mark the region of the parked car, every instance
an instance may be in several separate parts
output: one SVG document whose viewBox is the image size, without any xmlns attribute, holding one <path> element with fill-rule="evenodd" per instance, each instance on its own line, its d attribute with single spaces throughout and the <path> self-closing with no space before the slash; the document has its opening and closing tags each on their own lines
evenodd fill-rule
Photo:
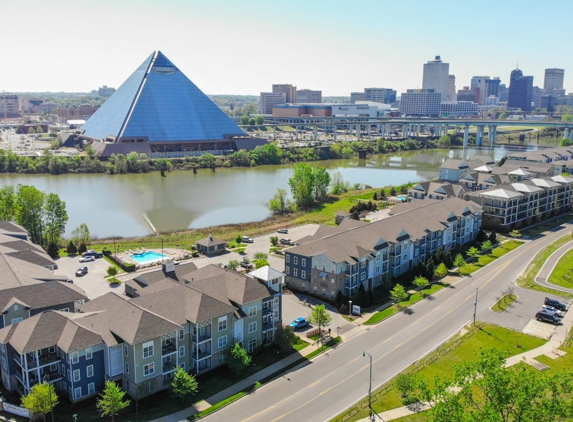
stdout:
<svg viewBox="0 0 573 422">
<path fill-rule="evenodd" d="M 102 252 L 98 252 L 94 250 L 87 250 L 83 255 L 84 257 L 91 256 L 95 257 L 96 258 L 101 258 L 103 257 L 103 253 Z"/>
<path fill-rule="evenodd" d="M 279 242 L 284 245 L 293 245 L 293 243 L 291 239 L 287 238 L 281 238 Z"/>
<path fill-rule="evenodd" d="M 254 243 L 254 239 L 250 237 L 246 236 L 242 236 L 242 242 L 245 243 Z"/>
<path fill-rule="evenodd" d="M 79 277 L 83 276 L 88 273 L 88 268 L 85 266 L 81 266 L 75 273 L 75 275 Z"/>
<path fill-rule="evenodd" d="M 555 325 L 560 325 L 561 323 L 561 318 L 560 318 L 553 314 L 542 311 L 539 311 L 535 316 L 535 317 L 538 321 L 551 323 Z"/>
<path fill-rule="evenodd" d="M 551 299 L 546 297 L 544 303 L 546 305 L 552 306 L 553 307 L 566 313 L 567 309 L 566 305 L 554 299 Z"/>
<path fill-rule="evenodd" d="M 243 261 L 241 261 L 240 266 L 246 269 L 250 269 L 253 268 L 253 264 L 249 262 Z"/>
<path fill-rule="evenodd" d="M 309 324 L 308 320 L 304 318 L 300 317 L 299 317 L 290 323 L 290 327 L 294 330 L 300 329 L 308 326 Z"/>
<path fill-rule="evenodd" d="M 288 229 L 284 228 L 280 229 L 278 229 L 277 232 L 282 234 L 286 234 L 288 233 Z"/>
<path fill-rule="evenodd" d="M 559 310 L 552 306 L 547 305 L 543 305 L 541 311 L 542 312 L 552 313 L 553 314 L 560 318 L 563 318 L 564 316 L 563 312 Z"/>
<path fill-rule="evenodd" d="M 91 255 L 87 255 L 80 258 L 79 262 L 91 262 L 96 260 L 95 256 Z"/>
</svg>

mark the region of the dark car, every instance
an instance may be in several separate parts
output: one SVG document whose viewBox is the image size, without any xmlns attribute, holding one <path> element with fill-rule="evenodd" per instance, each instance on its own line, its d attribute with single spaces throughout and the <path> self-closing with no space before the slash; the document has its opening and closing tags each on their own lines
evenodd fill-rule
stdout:
<svg viewBox="0 0 573 422">
<path fill-rule="evenodd" d="M 555 325 L 560 325 L 561 323 L 561 318 L 560 318 L 553 314 L 547 312 L 541 311 L 535 315 L 535 318 L 539 321 L 544 322 L 551 323 Z"/>
<path fill-rule="evenodd" d="M 88 273 L 88 267 L 84 266 L 82 266 L 76 271 L 75 275 L 79 277 L 83 276 Z"/>
<path fill-rule="evenodd" d="M 281 238 L 279 242 L 284 245 L 293 245 L 293 243 L 291 239 L 285 238 Z"/>
<path fill-rule="evenodd" d="M 307 320 L 304 318 L 301 317 L 296 319 L 290 323 L 290 327 L 294 330 L 300 329 L 308 326 L 309 324 L 308 320 Z"/>
<path fill-rule="evenodd" d="M 278 229 L 277 232 L 282 234 L 286 234 L 288 233 L 288 229 L 284 228 L 280 229 Z"/>
<path fill-rule="evenodd" d="M 94 250 L 88 250 L 82 255 L 85 257 L 87 257 L 92 256 L 96 258 L 101 258 L 103 257 L 103 253 L 102 252 L 98 252 Z"/>
<path fill-rule="evenodd" d="M 554 299 L 551 299 L 546 297 L 544 303 L 546 305 L 551 306 L 557 309 L 565 312 L 567 309 L 566 305 Z"/>
</svg>

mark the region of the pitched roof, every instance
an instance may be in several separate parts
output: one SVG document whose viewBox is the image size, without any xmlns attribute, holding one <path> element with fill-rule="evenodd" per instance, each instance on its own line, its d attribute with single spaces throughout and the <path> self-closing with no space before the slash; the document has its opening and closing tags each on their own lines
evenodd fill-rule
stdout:
<svg viewBox="0 0 573 422">
<path fill-rule="evenodd" d="M 201 239 L 196 242 L 197 244 L 202 246 L 205 247 L 218 246 L 216 245 L 226 244 L 226 242 L 222 240 L 216 239 L 211 236 L 206 237 L 208 238 Z"/>
<path fill-rule="evenodd" d="M 0 290 L 0 311 L 5 312 L 8 307 L 15 303 L 19 303 L 34 309 L 40 309 L 61 304 L 70 303 L 79 300 L 84 300 L 88 298 L 83 291 L 75 285 L 63 282 L 53 281 L 42 283 L 22 286 Z"/>
<path fill-rule="evenodd" d="M 160 51 L 154 51 L 91 117 L 82 127 L 86 137 L 102 140 L 109 136 L 114 137 L 117 143 L 122 138 L 143 138 L 151 142 L 174 142 L 204 140 L 222 140 L 231 136 L 246 135 L 228 116 L 195 85 Z"/>
<path fill-rule="evenodd" d="M 268 281 L 283 277 L 284 275 L 283 273 L 274 269 L 267 265 L 250 272 L 249 271 L 249 275 L 263 281 Z"/>
</svg>

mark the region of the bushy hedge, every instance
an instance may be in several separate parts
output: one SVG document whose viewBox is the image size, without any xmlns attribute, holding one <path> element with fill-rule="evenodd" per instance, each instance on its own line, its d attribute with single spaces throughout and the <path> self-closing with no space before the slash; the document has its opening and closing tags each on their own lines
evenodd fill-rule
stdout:
<svg viewBox="0 0 573 422">
<path fill-rule="evenodd" d="M 124 271 L 129 272 L 135 272 L 136 268 L 136 265 L 131 263 L 122 263 L 121 266 Z"/>
</svg>

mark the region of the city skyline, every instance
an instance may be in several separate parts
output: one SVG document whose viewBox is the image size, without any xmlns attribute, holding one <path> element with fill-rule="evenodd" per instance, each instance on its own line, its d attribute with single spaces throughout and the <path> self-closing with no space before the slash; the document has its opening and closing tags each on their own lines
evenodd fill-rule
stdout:
<svg viewBox="0 0 573 422">
<path fill-rule="evenodd" d="M 573 60 L 566 54 L 568 37 L 573 31 L 565 25 L 559 27 L 559 37 L 550 37 L 538 29 L 573 10 L 573 5 L 564 1 L 554 1 L 549 8 L 533 1 L 484 2 L 480 4 L 481 15 L 460 6 L 458 2 L 448 0 L 439 2 L 405 1 L 398 4 L 367 0 L 350 7 L 343 1 L 319 1 L 308 3 L 297 0 L 285 4 L 252 0 L 243 3 L 170 0 L 163 2 L 152 0 L 114 2 L 110 0 L 76 2 L 69 0 L 12 2 L 3 8 L 8 18 L 0 29 L 0 37 L 13 43 L 3 42 L 3 64 L 0 68 L 0 92 L 88 92 L 104 85 L 117 88 L 154 49 L 165 51 L 203 92 L 211 94 L 257 95 L 277 83 L 293 84 L 299 89 L 322 90 L 324 96 L 346 96 L 369 87 L 392 88 L 399 93 L 422 87 L 423 65 L 438 55 L 450 66 L 449 73 L 456 76 L 456 91 L 470 85 L 472 75 L 498 77 L 508 87 L 511 72 L 518 62 L 523 74 L 535 76 L 533 85 L 543 87 L 545 68 L 565 68 L 564 89 L 573 89 L 568 70 L 573 69 Z"/>
</svg>

